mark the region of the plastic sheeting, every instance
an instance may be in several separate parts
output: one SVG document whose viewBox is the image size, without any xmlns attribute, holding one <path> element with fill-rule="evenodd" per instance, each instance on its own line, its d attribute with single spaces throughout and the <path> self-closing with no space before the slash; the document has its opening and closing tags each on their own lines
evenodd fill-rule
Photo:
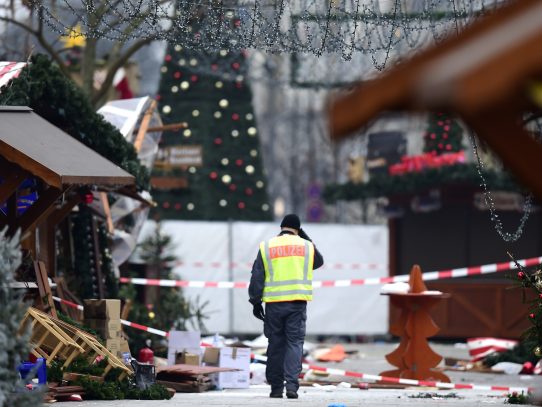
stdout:
<svg viewBox="0 0 542 407">
<path fill-rule="evenodd" d="M 162 230 L 173 237 L 176 255 L 182 263 L 175 266 L 173 270 L 177 277 L 186 280 L 223 281 L 249 281 L 251 266 L 257 254 L 259 242 L 277 234 L 279 230 L 277 223 L 230 222 L 162 221 Z M 304 228 L 324 257 L 325 265 L 314 272 L 314 280 L 334 280 L 384 277 L 388 275 L 387 261 L 388 257 L 388 232 L 386 226 L 319 224 L 303 224 Z M 388 299 L 380 294 L 380 285 L 322 288 L 314 289 L 314 300 L 308 306 L 307 334 L 374 335 L 388 333 Z M 204 322 L 209 332 L 258 334 L 262 332 L 262 323 L 252 316 L 252 308 L 248 300 L 248 293 L 246 289 L 185 288 L 185 295 L 193 301 L 210 302 L 205 309 L 210 318 Z M 155 222 L 147 221 L 141 234 L 141 240 L 153 231 Z M 372 268 L 363 266 L 370 263 L 380 265 Z M 138 262 L 137 253 L 131 261 Z M 351 264 L 360 264 L 356 269 Z M 229 267 L 233 261 L 236 267 Z"/>
</svg>

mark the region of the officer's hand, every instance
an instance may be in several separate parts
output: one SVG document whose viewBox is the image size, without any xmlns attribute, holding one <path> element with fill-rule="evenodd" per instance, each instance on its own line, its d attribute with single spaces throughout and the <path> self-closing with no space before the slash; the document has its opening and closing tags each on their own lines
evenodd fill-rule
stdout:
<svg viewBox="0 0 542 407">
<path fill-rule="evenodd" d="M 265 317 L 263 306 L 260 302 L 259 304 L 257 304 L 253 305 L 253 315 L 257 318 L 263 321 L 264 321 Z"/>
<path fill-rule="evenodd" d="M 303 238 L 303 239 L 311 241 L 311 240 L 304 230 L 302 229 L 303 228 L 299 229 L 299 234 L 298 232 L 299 237 Z"/>
</svg>

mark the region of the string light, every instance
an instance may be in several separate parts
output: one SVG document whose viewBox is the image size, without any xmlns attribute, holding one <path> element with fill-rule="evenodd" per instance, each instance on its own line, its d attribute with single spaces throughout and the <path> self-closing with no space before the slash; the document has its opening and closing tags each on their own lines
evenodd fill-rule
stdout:
<svg viewBox="0 0 542 407">
<path fill-rule="evenodd" d="M 478 147 L 475 136 L 472 132 L 469 132 L 472 148 L 477 161 L 477 171 L 481 180 L 480 186 L 483 188 L 484 200 L 490 211 L 490 218 L 493 223 L 496 230 L 503 240 L 507 242 L 515 242 L 521 237 L 525 224 L 530 216 L 533 196 L 530 194 L 524 199 L 523 208 L 523 214 L 516 230 L 512 233 L 504 232 L 503 224 L 495 208 L 495 205 L 490 191 L 487 184 L 486 179 L 483 173 L 484 169 L 484 164 L 479 154 Z"/>
<path fill-rule="evenodd" d="M 179 50 L 183 48 L 219 52 L 222 57 L 227 57 L 231 50 L 254 49 L 275 53 L 298 52 L 320 56 L 324 53 L 339 53 L 344 60 L 350 60 L 354 54 L 359 52 L 369 55 L 378 69 L 384 69 L 392 50 L 404 48 L 414 49 L 426 44 L 429 38 L 440 42 L 446 31 L 456 30 L 482 15 L 492 11 L 503 2 L 496 0 L 422 0 L 415 2 L 392 1 L 342 0 L 323 2 L 316 0 L 306 0 L 291 2 L 280 0 L 255 0 L 249 3 L 240 1 L 220 2 L 210 2 L 199 0 L 160 0 L 132 1 L 104 0 L 98 8 L 92 1 L 82 1 L 80 6 L 75 6 L 72 0 L 58 0 L 54 2 L 31 0 L 30 5 L 45 25 L 60 35 L 81 36 L 88 38 L 100 38 L 124 42 L 143 39 L 166 40 L 176 43 Z M 58 17 L 58 10 L 60 6 L 72 15 L 74 20 L 80 22 L 80 31 L 75 29 Z"/>
</svg>

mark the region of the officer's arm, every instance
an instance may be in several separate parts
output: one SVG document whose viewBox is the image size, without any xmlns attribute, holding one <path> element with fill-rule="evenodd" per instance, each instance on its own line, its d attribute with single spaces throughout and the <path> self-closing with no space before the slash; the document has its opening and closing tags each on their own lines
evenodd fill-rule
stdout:
<svg viewBox="0 0 542 407">
<path fill-rule="evenodd" d="M 314 248 L 314 259 L 313 270 L 317 269 L 323 265 L 324 263 L 323 257 L 316 247 L 315 245 Z"/>
<path fill-rule="evenodd" d="M 253 265 L 251 275 L 251 280 L 249 286 L 249 300 L 253 305 L 260 304 L 262 301 L 263 292 L 265 283 L 265 272 L 262 257 L 259 250 L 257 257 Z"/>
</svg>

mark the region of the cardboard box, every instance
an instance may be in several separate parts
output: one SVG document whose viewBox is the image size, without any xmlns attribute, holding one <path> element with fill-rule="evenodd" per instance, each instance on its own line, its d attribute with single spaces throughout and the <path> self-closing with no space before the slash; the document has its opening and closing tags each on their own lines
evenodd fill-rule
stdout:
<svg viewBox="0 0 542 407">
<path fill-rule="evenodd" d="M 101 300 L 91 299 L 89 300 L 84 300 L 84 319 L 105 319 L 118 320 L 120 319 L 121 305 L 121 301 L 118 299 L 105 299 Z"/>
<path fill-rule="evenodd" d="M 213 375 L 212 379 L 217 388 L 248 388 L 250 383 L 250 362 L 251 348 L 224 347 L 222 348 L 206 348 L 203 357 L 203 363 L 207 366 L 213 366 L 238 369 L 238 371 L 232 372 L 223 372 Z"/>
<path fill-rule="evenodd" d="M 186 352 L 179 352 L 181 353 L 177 353 L 176 357 L 175 364 L 185 364 L 189 365 L 198 366 L 200 365 L 200 358 L 199 354 L 194 354 Z"/>
<path fill-rule="evenodd" d="M 115 320 L 91 319 L 85 319 L 84 324 L 88 327 L 96 331 L 104 340 L 111 339 L 117 339 L 120 337 L 122 330 L 122 325 L 120 319 Z"/>
<path fill-rule="evenodd" d="M 169 332 L 168 347 L 168 357 L 167 364 L 170 366 L 176 364 L 176 355 L 182 352 L 186 352 L 200 356 L 201 354 L 200 344 L 201 340 L 201 333 L 197 331 L 177 331 L 173 330 Z"/>
</svg>

